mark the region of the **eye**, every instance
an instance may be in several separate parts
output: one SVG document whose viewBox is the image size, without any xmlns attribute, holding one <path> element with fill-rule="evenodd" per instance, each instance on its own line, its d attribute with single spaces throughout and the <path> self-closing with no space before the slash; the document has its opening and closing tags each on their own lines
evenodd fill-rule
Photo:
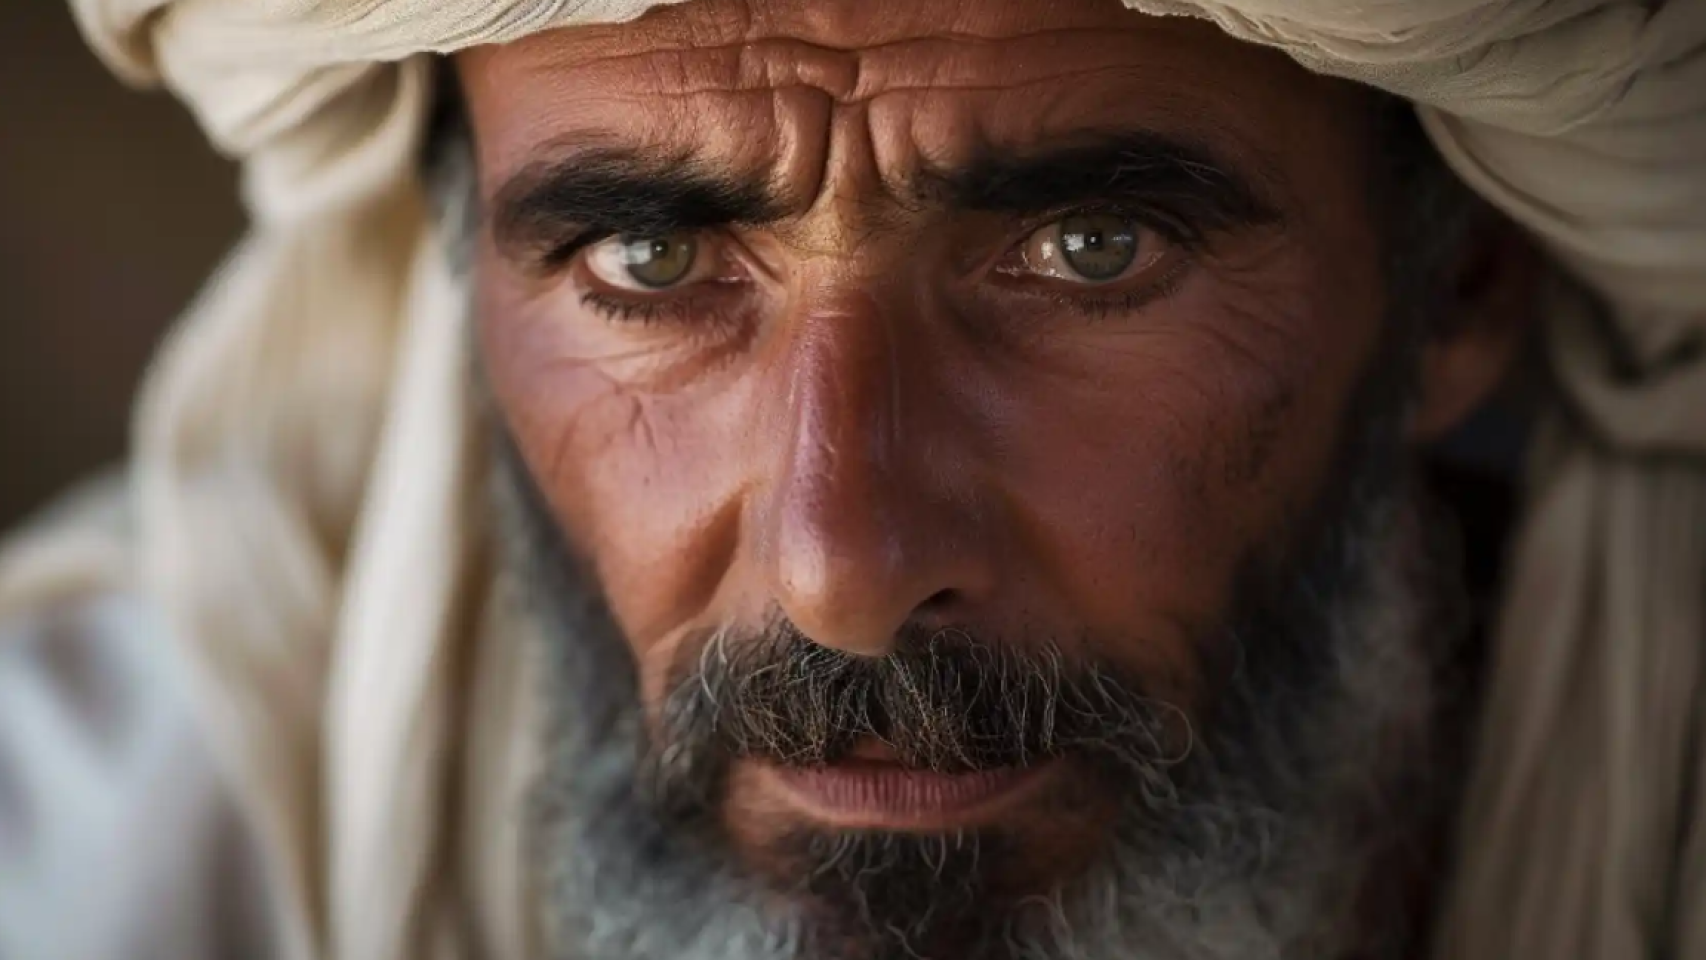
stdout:
<svg viewBox="0 0 1706 960">
<path fill-rule="evenodd" d="M 586 254 L 586 268 L 596 279 L 616 289 L 643 292 L 660 292 L 700 279 L 706 271 L 698 237 L 687 231 L 655 236 L 631 235 L 626 234 L 610 237 L 589 247 Z"/>
<path fill-rule="evenodd" d="M 1019 253 L 1024 272 L 1086 285 L 1104 285 L 1126 278 L 1155 263 L 1163 254 L 1161 238 L 1133 218 L 1112 213 L 1089 213 L 1064 217 L 1034 232 L 1022 243 Z"/>
</svg>

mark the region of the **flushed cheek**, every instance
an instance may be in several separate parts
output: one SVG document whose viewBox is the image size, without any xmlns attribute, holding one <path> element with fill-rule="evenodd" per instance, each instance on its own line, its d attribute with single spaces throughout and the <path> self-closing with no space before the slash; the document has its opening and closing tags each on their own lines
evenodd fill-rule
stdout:
<svg viewBox="0 0 1706 960">
<path fill-rule="evenodd" d="M 1006 491 L 1007 519 L 1023 536 L 1026 568 L 1046 580 L 1048 593 L 1095 636 L 1130 637 L 1133 644 L 1150 644 L 1145 655 L 1182 666 L 1191 659 L 1191 651 L 1172 648 L 1215 628 L 1226 612 L 1237 569 L 1256 547 L 1287 526 L 1294 502 L 1306 500 L 1318 472 L 1313 442 L 1288 446 L 1287 439 L 1314 430 L 1332 434 L 1331 421 L 1310 426 L 1325 400 L 1309 389 L 1298 363 L 1256 374 L 1210 338 L 1156 336 L 1098 372 L 1069 383 L 1058 380 L 1012 381 L 991 395 L 1001 398 L 1002 461 L 994 468 Z"/>
<path fill-rule="evenodd" d="M 740 446 L 739 386 L 672 392 L 654 389 L 612 371 L 612 363 L 587 357 L 584 338 L 570 331 L 571 320 L 514 310 L 506 313 L 487 311 L 480 332 L 492 390 L 524 460 L 574 549 L 592 562 L 618 623 L 636 644 L 647 645 L 698 614 L 714 594 L 728 566 L 738 519 L 739 472 L 731 453 Z"/>
</svg>

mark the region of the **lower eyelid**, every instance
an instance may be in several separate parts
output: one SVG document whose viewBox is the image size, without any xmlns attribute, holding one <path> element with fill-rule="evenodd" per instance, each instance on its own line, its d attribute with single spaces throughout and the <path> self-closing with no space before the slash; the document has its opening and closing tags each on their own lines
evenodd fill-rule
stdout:
<svg viewBox="0 0 1706 960">
<path fill-rule="evenodd" d="M 1051 284 L 1064 292 L 1076 292 L 1090 294 L 1096 291 L 1112 291 L 1152 271 L 1171 258 L 1183 262 L 1189 258 L 1177 250 L 1166 250 L 1151 255 L 1147 260 L 1133 265 L 1124 276 L 1100 283 L 1078 280 L 1055 273 L 1043 273 L 1035 270 L 997 265 L 992 272 L 1010 278 L 1017 283 Z"/>
<path fill-rule="evenodd" d="M 685 321 L 692 317 L 714 313 L 714 311 L 703 309 L 690 298 L 646 298 L 613 296 L 598 292 L 586 292 L 581 295 L 578 302 L 582 308 L 591 310 L 611 321 L 619 323 L 629 323 L 642 326 L 662 322 Z"/>
<path fill-rule="evenodd" d="M 1191 272 L 1196 263 L 1196 259 L 1181 255 L 1176 262 L 1154 276 L 1135 284 L 1118 282 L 1099 285 L 1055 281 L 1050 278 L 1032 279 L 1023 276 L 1016 278 L 1012 286 L 1032 288 L 1023 292 L 1028 295 L 1046 298 L 1063 306 L 1100 314 L 1115 311 L 1135 310 L 1171 295 Z"/>
<path fill-rule="evenodd" d="M 678 289 L 650 294 L 622 289 L 588 289 L 583 282 L 576 301 L 583 309 L 592 309 L 611 321 L 644 324 L 660 322 L 691 322 L 701 320 L 716 320 L 744 310 L 733 298 L 741 297 L 743 292 L 730 287 L 749 285 L 747 278 L 714 279 L 697 282 Z"/>
<path fill-rule="evenodd" d="M 643 323 L 685 321 L 748 310 L 726 299 L 754 292 L 751 288 L 767 287 L 770 274 L 739 241 L 726 238 L 715 246 L 717 262 L 707 276 L 675 288 L 654 291 L 614 286 L 591 275 L 583 259 L 570 274 L 572 283 L 579 288 L 578 304 L 619 322 Z M 1189 271 L 1196 258 L 1177 246 L 1171 245 L 1132 267 L 1126 277 L 1098 285 L 1040 273 L 1023 267 L 1023 258 L 1010 262 L 1023 248 L 1010 248 L 1010 254 L 986 270 L 1001 277 L 1000 286 L 1019 289 L 1024 293 L 1098 311 L 1135 309 L 1170 293 Z M 1138 278 L 1153 271 L 1156 275 L 1133 283 Z M 1168 259 L 1176 262 L 1156 271 Z"/>
</svg>

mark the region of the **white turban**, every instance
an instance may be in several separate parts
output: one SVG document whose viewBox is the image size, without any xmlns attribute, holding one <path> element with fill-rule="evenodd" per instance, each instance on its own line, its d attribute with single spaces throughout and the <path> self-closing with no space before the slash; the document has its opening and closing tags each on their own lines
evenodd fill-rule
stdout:
<svg viewBox="0 0 1706 960">
<path fill-rule="evenodd" d="M 0 611 L 133 578 L 168 619 L 223 761 L 261 843 L 285 960 L 402 960 L 464 957 L 469 930 L 501 960 L 532 954 L 526 869 L 514 838 L 528 766 L 523 654 L 512 644 L 476 642 L 490 615 L 490 574 L 480 555 L 480 458 L 470 427 L 461 298 L 430 233 L 415 169 L 429 102 L 429 54 L 515 39 L 553 27 L 635 17 L 653 4 L 639 0 L 71 0 L 91 44 L 127 79 L 168 85 L 192 107 L 219 147 L 243 159 L 254 229 L 177 329 L 148 378 L 136 428 L 134 538 L 60 530 L 14 544 L 0 570 Z M 1309 69 L 1365 82 L 1417 103 L 1431 139 L 1466 182 L 1528 229 L 1596 299 L 1555 291 L 1545 305 L 1546 339 L 1562 403 L 1545 417 L 1505 602 L 1437 954 L 1454 960 L 1706 958 L 1706 383 L 1706 1 L 1672 0 L 1125 0 L 1145 13 L 1208 16 L 1234 37 L 1280 48 Z"/>
</svg>

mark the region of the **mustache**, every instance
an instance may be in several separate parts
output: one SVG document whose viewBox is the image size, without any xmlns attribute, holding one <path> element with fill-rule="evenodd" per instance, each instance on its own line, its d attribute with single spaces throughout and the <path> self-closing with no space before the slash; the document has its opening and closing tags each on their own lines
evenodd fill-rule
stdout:
<svg viewBox="0 0 1706 960">
<path fill-rule="evenodd" d="M 984 641 L 965 629 L 902 628 L 890 653 L 877 657 L 858 656 L 816 644 L 784 620 L 748 636 L 725 630 L 711 634 L 687 668 L 680 671 L 661 713 L 665 764 L 713 751 L 723 756 L 755 758 L 794 767 L 822 766 L 844 758 L 867 737 L 880 740 L 904 766 L 943 773 L 964 773 L 1030 765 L 1072 753 L 1152 778 L 1182 760 L 1190 748 L 1190 728 L 1182 710 L 1142 693 L 1140 685 L 1108 664 L 1068 654 L 1054 643 L 1019 644 Z"/>
</svg>

